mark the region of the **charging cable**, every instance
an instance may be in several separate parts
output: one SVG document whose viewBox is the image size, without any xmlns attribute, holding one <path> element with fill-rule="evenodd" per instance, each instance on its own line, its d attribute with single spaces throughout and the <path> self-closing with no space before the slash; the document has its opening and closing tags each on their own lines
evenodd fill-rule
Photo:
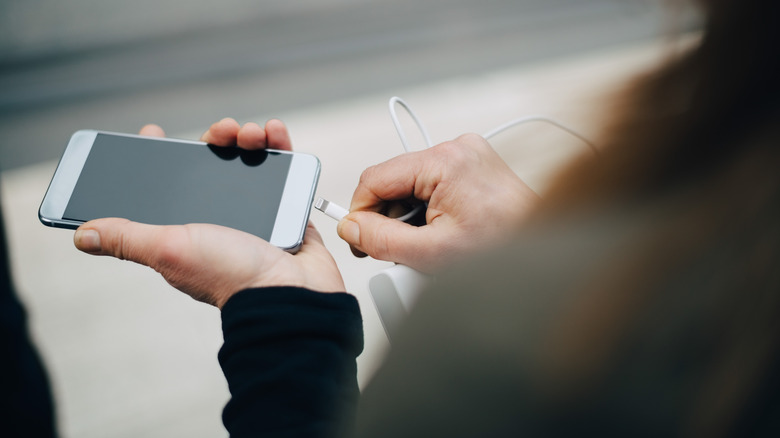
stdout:
<svg viewBox="0 0 780 438">
<path fill-rule="evenodd" d="M 542 122 L 550 124 L 562 130 L 579 139 L 587 145 L 594 154 L 599 155 L 599 151 L 594 144 L 583 135 L 574 129 L 550 117 L 541 115 L 532 115 L 511 120 L 487 132 L 483 137 L 487 140 L 511 128 L 530 122 Z M 404 108 L 417 126 L 423 136 L 427 149 L 433 146 L 427 130 L 421 120 L 407 103 L 399 97 L 394 96 L 389 99 L 388 105 L 391 118 L 405 152 L 411 152 L 412 150 L 398 117 L 396 109 L 398 105 Z M 339 221 L 348 214 L 348 210 L 322 198 L 318 198 L 313 206 L 330 217 Z M 413 219 L 426 205 L 419 205 L 396 219 L 406 222 Z"/>
<path fill-rule="evenodd" d="M 409 105 L 399 97 L 395 96 L 390 98 L 388 105 L 391 118 L 399 137 L 405 152 L 411 152 L 411 148 L 408 142 L 404 131 L 397 116 L 396 107 L 397 104 L 403 107 L 418 127 L 425 141 L 427 148 L 432 147 L 432 143 L 425 127 Z"/>
</svg>

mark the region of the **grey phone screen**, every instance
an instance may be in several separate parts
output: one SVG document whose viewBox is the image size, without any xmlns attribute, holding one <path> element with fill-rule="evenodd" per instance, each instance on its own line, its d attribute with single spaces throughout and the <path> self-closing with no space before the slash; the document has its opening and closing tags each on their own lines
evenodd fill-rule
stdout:
<svg viewBox="0 0 780 438">
<path fill-rule="evenodd" d="M 245 231 L 270 240 L 293 156 L 272 151 L 247 151 L 236 148 L 224 148 L 151 139 L 98 134 L 80 175 L 64 213 L 64 218 L 83 221 L 105 217 L 120 217 L 143 223 L 162 225 L 194 223 L 213 223 Z"/>
</svg>

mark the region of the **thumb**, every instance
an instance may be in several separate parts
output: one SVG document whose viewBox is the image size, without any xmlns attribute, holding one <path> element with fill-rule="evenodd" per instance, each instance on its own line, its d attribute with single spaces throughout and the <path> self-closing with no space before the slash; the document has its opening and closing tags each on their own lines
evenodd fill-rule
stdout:
<svg viewBox="0 0 780 438">
<path fill-rule="evenodd" d="M 337 230 L 340 237 L 352 246 L 376 259 L 401 263 L 422 270 L 427 265 L 426 261 L 435 250 L 432 237 L 433 230 L 429 226 L 419 227 L 373 212 L 363 211 L 351 213 L 339 222 Z"/>
<path fill-rule="evenodd" d="M 143 264 L 148 266 L 155 259 L 154 255 L 162 240 L 160 235 L 163 227 L 136 223 L 125 219 L 113 218 L 106 218 L 90 221 L 80 226 L 74 234 L 74 243 L 77 249 L 93 255 L 106 255 Z"/>
</svg>

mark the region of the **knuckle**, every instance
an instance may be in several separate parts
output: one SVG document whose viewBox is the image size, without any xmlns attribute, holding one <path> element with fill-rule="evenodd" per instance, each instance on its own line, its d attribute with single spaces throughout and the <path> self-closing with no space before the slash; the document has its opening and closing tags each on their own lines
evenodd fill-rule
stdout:
<svg viewBox="0 0 780 438">
<path fill-rule="evenodd" d="M 471 157 L 475 157 L 486 148 L 490 147 L 488 142 L 481 136 L 477 134 L 471 133 L 461 135 L 457 140 L 458 144 L 462 146 L 462 151 L 467 154 Z"/>
<path fill-rule="evenodd" d="M 359 180 L 359 185 L 369 185 L 375 178 L 378 172 L 377 165 L 373 165 L 365 169 L 361 174 Z"/>
<path fill-rule="evenodd" d="M 446 141 L 432 148 L 432 151 L 439 154 L 446 155 L 452 155 L 457 153 L 461 146 L 454 140 L 449 140 L 451 141 Z"/>
<path fill-rule="evenodd" d="M 361 239 L 361 245 L 372 257 L 383 260 L 389 260 L 393 255 L 393 239 L 391 239 L 392 232 L 389 232 L 387 223 L 380 223 L 367 235 L 368 239 Z"/>
<path fill-rule="evenodd" d="M 485 141 L 483 137 L 475 133 L 466 133 L 459 136 L 456 140 L 460 143 L 467 145 L 481 145 L 485 143 Z"/>
<path fill-rule="evenodd" d="M 432 157 L 434 163 L 446 163 L 450 162 L 457 153 L 457 145 L 450 141 L 439 144 L 429 150 Z"/>
<path fill-rule="evenodd" d="M 129 240 L 129 236 L 125 233 L 126 226 L 130 222 L 126 220 L 122 220 L 112 225 L 117 231 L 114 233 L 110 233 L 108 239 L 108 251 L 112 256 L 121 260 L 125 260 L 129 258 L 128 252 L 129 254 L 131 247 Z"/>
<path fill-rule="evenodd" d="M 125 260 L 129 259 L 128 252 L 128 247 L 127 238 L 125 234 L 120 231 L 111 244 L 110 249 L 111 255 L 116 258 L 121 260 Z"/>
<path fill-rule="evenodd" d="M 443 143 L 438 146 L 434 152 L 436 154 L 435 158 L 442 163 L 446 163 L 450 166 L 458 168 L 465 165 L 470 161 L 471 155 L 470 151 L 466 145 L 456 140 Z"/>
</svg>

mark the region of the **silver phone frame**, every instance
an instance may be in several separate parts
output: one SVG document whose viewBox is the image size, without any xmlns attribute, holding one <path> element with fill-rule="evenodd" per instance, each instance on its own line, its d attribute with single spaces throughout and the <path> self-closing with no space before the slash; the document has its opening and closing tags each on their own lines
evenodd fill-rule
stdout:
<svg viewBox="0 0 780 438">
<path fill-rule="evenodd" d="M 296 252 L 302 244 L 319 178 L 321 164 L 316 156 L 304 153 L 274 150 L 279 153 L 293 155 L 272 233 L 268 242 L 288 252 Z M 39 219 L 44 225 L 61 228 L 76 229 L 85 221 L 65 220 L 63 216 L 95 140 L 98 134 L 149 139 L 145 136 L 94 130 L 79 130 L 72 135 L 56 169 L 42 202 L 38 213 Z M 206 146 L 206 142 L 169 138 L 154 138 L 152 139 L 172 142 Z M 306 202 L 297 202 L 301 199 Z"/>
</svg>

